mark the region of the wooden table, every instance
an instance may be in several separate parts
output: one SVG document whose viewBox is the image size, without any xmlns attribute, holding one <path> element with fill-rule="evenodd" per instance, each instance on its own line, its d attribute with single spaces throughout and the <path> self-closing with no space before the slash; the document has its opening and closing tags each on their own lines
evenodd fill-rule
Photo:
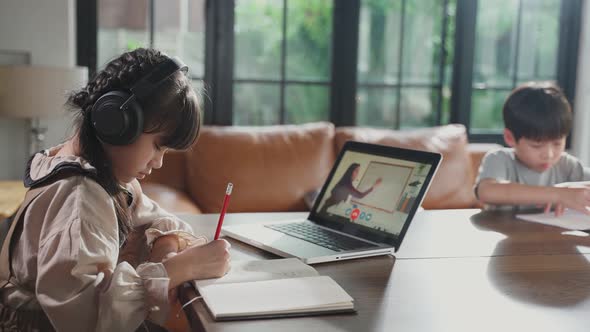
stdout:
<svg viewBox="0 0 590 332">
<path fill-rule="evenodd" d="M 477 210 L 441 210 L 422 212 L 416 216 L 397 257 L 385 256 L 313 265 L 321 274 L 331 276 L 354 298 L 357 314 L 215 323 L 201 301 L 195 301 L 186 311 L 192 330 L 221 331 L 492 331 L 589 331 L 590 317 L 590 253 L 590 236 L 583 232 L 565 232 L 558 228 L 516 220 L 509 214 L 481 213 Z M 226 216 L 226 224 L 289 219 L 303 214 L 231 214 Z M 232 259 L 268 259 L 276 256 L 230 239 L 232 246 Z M 210 236 L 214 231 L 217 215 L 183 216 L 200 233 Z M 184 298 L 194 296 L 194 292 L 186 287 Z"/>
<path fill-rule="evenodd" d="M 14 214 L 24 199 L 26 191 L 22 181 L 0 181 L 0 220 L 4 219 Z"/>
<path fill-rule="evenodd" d="M 432 210 L 420 212 L 416 215 L 396 256 L 398 258 L 424 258 L 498 256 L 515 255 L 543 255 L 566 254 L 590 254 L 590 237 L 587 233 L 569 231 L 556 227 L 528 222 L 515 218 L 513 213 L 482 211 L 475 209 L 460 209 L 458 210 Z"/>
</svg>

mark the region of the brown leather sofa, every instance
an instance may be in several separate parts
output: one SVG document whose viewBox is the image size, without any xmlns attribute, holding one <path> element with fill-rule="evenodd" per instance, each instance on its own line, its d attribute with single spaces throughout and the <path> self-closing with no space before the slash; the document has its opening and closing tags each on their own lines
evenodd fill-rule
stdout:
<svg viewBox="0 0 590 332">
<path fill-rule="evenodd" d="M 221 207 L 227 182 L 233 182 L 234 188 L 228 212 L 254 212 L 299 211 L 307 210 L 303 195 L 318 189 L 324 182 L 340 149 L 347 140 L 352 140 L 439 152 L 443 154 L 443 161 L 422 206 L 426 209 L 467 208 L 479 207 L 472 189 L 481 159 L 488 150 L 499 147 L 495 144 L 468 143 L 465 127 L 457 124 L 413 130 L 399 131 L 357 127 L 335 127 L 328 121 L 301 125 L 285 125 L 265 127 L 227 127 L 205 126 L 195 146 L 187 152 L 172 152 L 165 155 L 163 168 L 154 171 L 142 184 L 145 192 L 167 210 L 176 213 L 218 213 Z"/>
</svg>

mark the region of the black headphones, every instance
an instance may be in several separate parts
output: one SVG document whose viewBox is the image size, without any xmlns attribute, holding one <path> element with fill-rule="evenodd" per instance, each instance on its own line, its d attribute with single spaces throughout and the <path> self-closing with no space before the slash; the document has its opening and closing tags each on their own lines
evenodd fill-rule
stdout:
<svg viewBox="0 0 590 332">
<path fill-rule="evenodd" d="M 144 98 L 148 96 L 171 75 L 180 70 L 185 72 L 189 69 L 178 57 L 172 57 L 167 59 L 152 70 L 144 77 L 142 78 L 128 91 L 117 90 L 108 92 L 101 96 L 94 104 L 91 110 L 90 119 L 93 127 L 98 138 L 104 142 L 113 145 L 125 145 L 133 143 L 143 132 L 143 121 L 144 123 L 143 111 L 140 103 Z"/>
</svg>

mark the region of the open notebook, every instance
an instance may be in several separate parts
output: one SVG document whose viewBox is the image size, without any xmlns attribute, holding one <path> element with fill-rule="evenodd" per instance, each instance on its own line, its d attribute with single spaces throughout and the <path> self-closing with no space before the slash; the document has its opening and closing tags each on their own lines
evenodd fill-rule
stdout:
<svg viewBox="0 0 590 332">
<path fill-rule="evenodd" d="M 335 313 L 354 312 L 353 300 L 332 278 L 325 276 L 320 276 L 316 270 L 295 258 L 284 259 L 245 261 L 232 262 L 232 267 L 228 274 L 221 278 L 195 281 L 195 285 L 210 312 L 215 320 L 229 320 L 267 318 L 295 316 L 302 316 Z"/>
</svg>

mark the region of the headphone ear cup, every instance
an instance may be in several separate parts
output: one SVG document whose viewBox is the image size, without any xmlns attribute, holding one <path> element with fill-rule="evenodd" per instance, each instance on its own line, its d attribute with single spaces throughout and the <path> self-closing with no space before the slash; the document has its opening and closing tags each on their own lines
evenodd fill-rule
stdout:
<svg viewBox="0 0 590 332">
<path fill-rule="evenodd" d="M 140 105 L 134 100 L 129 101 L 123 110 L 121 107 L 131 96 L 129 93 L 121 91 L 112 91 L 105 94 L 98 99 L 93 106 L 91 112 L 91 122 L 97 136 L 103 142 L 113 145 L 125 145 L 133 143 L 139 137 L 143 130 L 143 113 Z"/>
</svg>

